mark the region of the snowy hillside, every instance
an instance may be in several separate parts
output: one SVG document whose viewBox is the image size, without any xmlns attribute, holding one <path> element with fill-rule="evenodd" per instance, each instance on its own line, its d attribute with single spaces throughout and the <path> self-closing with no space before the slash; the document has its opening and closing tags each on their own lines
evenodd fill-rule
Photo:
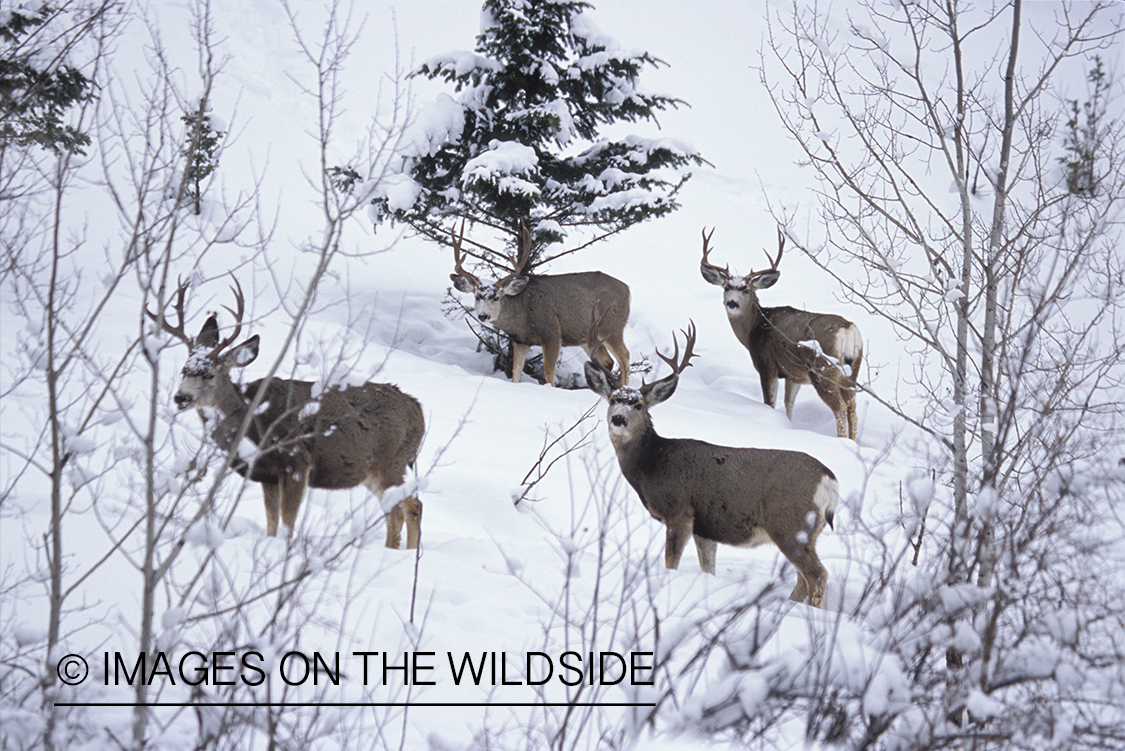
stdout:
<svg viewBox="0 0 1125 751">
<path fill-rule="evenodd" d="M 298 327 L 293 318 L 329 234 L 319 191 L 322 167 L 348 163 L 382 140 L 370 119 L 399 124 L 448 89 L 420 78 L 403 81 L 395 113 L 395 75 L 440 52 L 472 49 L 481 21 L 476 1 L 359 2 L 338 24 L 357 38 L 339 68 L 340 102 L 322 165 L 315 74 L 282 7 L 271 0 L 235 0 L 210 7 L 217 74 L 210 92 L 213 115 L 229 131 L 201 216 L 185 219 L 169 256 L 152 255 L 110 284 L 128 241 L 140 139 L 92 149 L 65 201 L 68 254 L 57 288 L 67 292 L 67 338 L 93 319 L 84 374 L 67 382 L 70 463 L 65 467 L 64 585 L 70 589 L 55 651 L 48 656 L 52 502 L 44 378 L 31 376 L 49 346 L 33 288 L 49 279 L 44 266 L 3 287 L 3 499 L 0 508 L 0 735 L 7 749 L 39 747 L 45 722 L 24 675 L 73 653 L 89 661 L 89 681 L 42 695 L 62 704 L 58 748 L 130 746 L 137 689 L 121 676 L 137 664 L 146 552 L 170 566 L 151 590 L 155 645 L 169 661 L 151 680 L 145 700 L 169 704 L 151 711 L 150 747 L 327 748 L 738 748 L 761 727 L 760 747 L 799 747 L 808 732 L 800 701 L 819 692 L 841 696 L 844 715 L 898 718 L 878 747 L 904 747 L 927 718 L 909 706 L 917 686 L 883 626 L 908 619 L 895 609 L 900 594 L 939 590 L 946 603 L 978 595 L 939 580 L 950 497 L 949 462 L 939 444 L 865 392 L 859 395 L 859 440 L 837 439 L 833 414 L 806 385 L 792 417 L 766 406 L 749 355 L 730 330 L 720 290 L 700 278 L 701 229 L 715 227 L 712 260 L 745 274 L 777 249 L 776 213 L 789 216 L 794 234 L 816 238 L 824 233 L 813 175 L 795 165 L 804 156 L 781 125 L 757 71 L 769 11 L 778 3 L 597 2 L 591 16 L 601 30 L 668 63 L 643 75 L 644 85 L 688 103 L 639 133 L 689 142 L 708 160 L 678 196 L 682 209 L 551 265 L 551 273 L 599 268 L 629 284 L 633 304 L 624 339 L 650 382 L 669 372 L 654 353 L 671 351 L 674 333 L 696 323 L 698 355 L 669 401 L 652 410 L 658 433 L 730 446 L 791 449 L 811 454 L 840 481 L 840 509 L 816 547 L 830 575 L 823 611 L 789 603 L 796 572 L 774 546 L 718 549 L 716 576 L 702 574 L 691 543 L 677 571 L 663 568 L 664 526 L 649 516 L 621 475 L 605 425 L 605 403 L 591 391 L 509 383 L 448 303 L 452 254 L 396 225 L 373 228 L 362 208 L 347 219 L 332 259 Z M 424 505 L 421 551 L 385 549 L 380 503 L 364 490 L 308 490 L 292 541 L 266 538 L 261 489 L 232 473 L 215 485 L 223 458 L 210 455 L 197 414 L 172 404 L 187 349 L 148 326 L 141 286 L 165 273 L 169 294 L 179 276 L 193 279 L 184 331 L 194 335 L 211 310 L 227 328 L 235 278 L 246 293 L 245 335 L 261 336 L 261 353 L 241 380 L 276 375 L 325 383 L 392 382 L 422 403 L 427 432 L 410 482 Z M 103 128 L 138 129 L 143 114 L 171 120 L 203 89 L 191 28 L 195 4 L 166 1 L 139 11 L 113 46 L 106 95 L 133 105 L 116 124 L 102 111 Z M 917 361 L 886 319 L 844 296 L 840 283 L 794 247 L 762 303 L 842 315 L 857 324 L 866 342 L 862 382 L 885 402 L 919 404 L 930 395 L 913 375 Z M 292 651 L 339 660 L 341 681 L 282 679 Z M 159 37 L 178 99 L 162 114 L 152 107 L 154 36 Z M 323 4 L 289 3 L 295 24 L 315 52 L 327 17 Z M 195 653 L 227 653 L 228 672 L 209 670 L 200 686 L 185 685 Z M 1125 681 L 1101 687 L 1075 679 L 1111 721 Z M 966 682 L 966 704 L 976 717 L 1001 716 L 1000 701 Z M 933 643 L 977 644 L 984 627 L 968 618 Z M 1122 538 L 1096 501 L 1093 538 Z M 582 378 L 583 352 L 564 349 L 559 372 Z M 814 747 L 836 747 L 827 713 L 809 739 Z M 1121 490 L 1090 471 L 1089 493 L 1119 500 Z M 1036 637 L 1080 630 L 1064 621 L 1028 626 Z M 851 2 L 823 11 L 843 34 Z M 153 449 L 142 442 L 154 382 Z M 588 655 L 610 654 L 608 678 L 591 669 Z M 919 567 L 909 565 L 921 524 L 928 524 Z M 1030 665 L 1051 650 L 1019 640 Z M 1125 548 L 1101 547 L 1109 569 Z M 1024 12 L 1045 19 L 1046 3 L 1028 3 Z M 1081 82 L 1088 62 L 1079 58 L 1069 75 Z M 1069 665 L 1060 648 L 1047 674 Z M 1120 659 L 1121 641 L 1097 647 Z M 146 479 L 145 450 L 157 463 Z"/>
</svg>

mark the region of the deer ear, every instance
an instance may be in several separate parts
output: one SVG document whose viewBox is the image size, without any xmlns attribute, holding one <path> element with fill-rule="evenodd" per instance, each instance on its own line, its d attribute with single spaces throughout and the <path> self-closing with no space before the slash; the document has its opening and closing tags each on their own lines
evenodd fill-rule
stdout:
<svg viewBox="0 0 1125 751">
<path fill-rule="evenodd" d="M 212 314 L 205 322 L 193 343 L 195 347 L 202 347 L 213 348 L 218 344 L 219 338 L 219 330 L 217 322 L 217 316 Z"/>
<path fill-rule="evenodd" d="M 472 280 L 464 275 L 456 274 L 450 274 L 450 277 L 453 282 L 454 286 L 458 291 L 466 293 L 473 293 L 476 286 Z"/>
<path fill-rule="evenodd" d="M 241 344 L 227 352 L 223 357 L 223 361 L 234 367 L 243 367 L 254 361 L 258 355 L 259 351 L 259 335 L 254 335 Z"/>
<path fill-rule="evenodd" d="M 675 391 L 678 384 L 678 375 L 674 374 L 657 381 L 651 384 L 647 384 L 641 388 L 642 394 L 645 398 L 648 405 L 651 406 L 661 403 L 671 397 Z"/>
<path fill-rule="evenodd" d="M 613 388 L 603 370 L 591 362 L 585 363 L 584 370 L 588 387 L 604 398 L 608 399 L 613 391 Z"/>
<path fill-rule="evenodd" d="M 712 267 L 702 264 L 700 266 L 700 271 L 704 279 L 711 284 L 719 286 L 723 286 L 727 280 L 721 272 L 721 271 Z"/>
<path fill-rule="evenodd" d="M 503 291 L 503 295 L 514 296 L 520 294 L 526 287 L 529 281 L 529 277 L 525 276 L 521 276 L 513 279 L 506 284 Z"/>
<path fill-rule="evenodd" d="M 773 286 L 778 280 L 780 276 L 780 271 L 774 270 L 770 270 L 761 273 L 755 276 L 752 281 L 752 287 L 756 289 L 763 289 Z"/>
</svg>

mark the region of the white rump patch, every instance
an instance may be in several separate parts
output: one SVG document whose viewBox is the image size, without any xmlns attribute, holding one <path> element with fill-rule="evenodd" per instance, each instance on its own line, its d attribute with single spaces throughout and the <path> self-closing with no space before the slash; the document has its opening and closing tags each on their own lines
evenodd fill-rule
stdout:
<svg viewBox="0 0 1125 751">
<path fill-rule="evenodd" d="M 836 348 L 840 358 L 846 363 L 850 363 L 858 357 L 862 355 L 863 344 L 861 335 L 857 327 L 853 324 L 838 330 Z"/>
<path fill-rule="evenodd" d="M 825 476 L 822 479 L 814 495 L 814 503 L 821 513 L 826 515 L 830 512 L 835 512 L 837 505 L 839 496 L 838 483 L 835 479 Z"/>
</svg>

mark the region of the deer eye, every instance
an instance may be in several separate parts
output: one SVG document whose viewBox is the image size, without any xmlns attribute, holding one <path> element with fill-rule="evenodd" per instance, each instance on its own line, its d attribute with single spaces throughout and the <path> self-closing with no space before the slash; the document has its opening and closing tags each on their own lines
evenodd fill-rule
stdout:
<svg viewBox="0 0 1125 751">
<path fill-rule="evenodd" d="M 215 377 L 213 373 L 207 372 L 202 375 L 202 377 L 206 380 L 210 380 L 214 378 Z"/>
</svg>

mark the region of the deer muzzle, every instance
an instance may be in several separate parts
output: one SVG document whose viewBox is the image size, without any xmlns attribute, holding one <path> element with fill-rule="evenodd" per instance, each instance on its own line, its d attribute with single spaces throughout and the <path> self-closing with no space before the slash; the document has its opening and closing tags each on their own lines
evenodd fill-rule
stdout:
<svg viewBox="0 0 1125 751">
<path fill-rule="evenodd" d="M 182 410 L 190 406 L 193 401 L 193 397 L 189 394 L 178 392 L 174 396 L 174 401 L 178 408 Z"/>
<path fill-rule="evenodd" d="M 627 426 L 627 420 L 623 415 L 615 414 L 610 417 L 610 423 L 612 426 L 622 428 Z"/>
</svg>

